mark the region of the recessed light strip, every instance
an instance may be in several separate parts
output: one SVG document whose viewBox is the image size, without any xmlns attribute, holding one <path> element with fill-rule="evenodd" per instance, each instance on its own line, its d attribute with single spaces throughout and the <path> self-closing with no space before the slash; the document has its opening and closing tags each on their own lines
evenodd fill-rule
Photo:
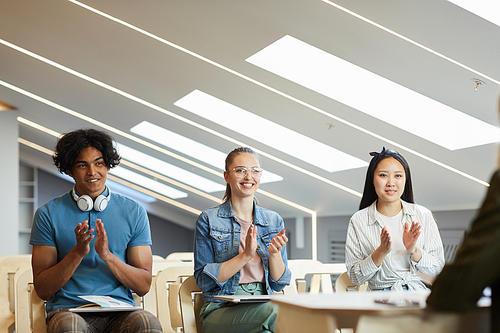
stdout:
<svg viewBox="0 0 500 333">
<path fill-rule="evenodd" d="M 393 146 L 406 151 L 430 162 L 485 186 L 489 186 L 488 183 L 445 164 L 405 146 L 395 142 L 343 119 L 327 112 L 301 100 L 262 83 L 222 65 L 173 43 L 123 21 L 73 0 L 68 0 L 76 4 L 123 25 L 172 47 L 193 56 L 198 59 L 215 66 L 225 71 L 268 90 L 326 116 L 353 128 L 373 137 L 385 141 Z M 339 184 L 327 180 L 325 182 L 358 196 L 361 197 L 360 193 L 349 189 Z M 304 173 L 323 181 L 322 177 L 310 173 L 306 171 Z M 223 138 L 225 137 L 210 131 L 209 132 Z M 494 82 L 500 84 L 497 80 L 491 79 Z M 489 77 L 483 75 L 483 77 L 490 79 Z M 472 70 L 475 74 L 478 71 Z M 0 38 L 0 43 L 3 41 Z"/>
<path fill-rule="evenodd" d="M 25 118 L 18 116 L 20 117 L 17 117 L 18 122 L 22 123 L 38 130 L 58 138 L 60 137 L 60 133 L 59 133 L 41 125 L 37 123 L 31 121 Z"/>
<path fill-rule="evenodd" d="M 207 193 L 216 192 L 223 192 L 225 190 L 225 186 L 221 183 L 215 182 L 183 168 L 179 167 L 135 149 L 129 147 L 121 143 L 117 143 L 117 148 L 120 155 L 123 158 L 131 162 L 135 163 L 155 172 L 177 180 L 185 184 L 203 191 Z"/>
<path fill-rule="evenodd" d="M 108 175 L 108 178 L 114 181 L 143 193 L 149 195 L 169 204 L 177 207 L 192 213 L 196 215 L 200 215 L 201 211 L 171 199 L 167 197 L 154 192 L 132 183 L 124 180 L 118 177 L 112 175 Z"/>
<path fill-rule="evenodd" d="M 493 78 L 459 62 L 434 50 L 419 43 L 394 31 L 371 20 L 344 7 L 341 6 L 329 0 L 320 0 L 340 10 L 361 20 L 387 32 L 418 47 L 435 55 L 454 64 L 493 82 L 500 85 L 500 81 Z"/>
<path fill-rule="evenodd" d="M 281 202 L 285 204 L 312 215 L 317 213 L 316 212 L 305 207 L 297 204 L 285 199 L 279 197 L 269 192 L 263 190 L 259 188 L 257 192 L 264 195 Z"/>
<path fill-rule="evenodd" d="M 22 138 L 18 137 L 18 142 L 22 144 L 30 147 L 43 153 L 47 154 L 51 156 L 53 155 L 53 151 L 37 144 Z"/>
<path fill-rule="evenodd" d="M 155 192 L 168 197 L 175 200 L 184 198 L 188 197 L 188 194 L 184 192 L 167 185 L 148 177 L 123 167 L 122 165 L 117 166 L 117 167 L 110 169 L 108 174 L 111 174 L 115 176 L 131 182 L 142 187 L 149 189 Z"/>
<path fill-rule="evenodd" d="M 159 179 L 184 189 L 191 192 L 208 199 L 217 203 L 221 203 L 221 199 L 208 194 L 204 192 L 183 183 L 179 182 L 161 174 L 155 172 L 146 168 L 142 167 L 127 160 L 122 159 L 121 164 L 128 166 L 141 172 L 148 174 L 152 177 Z"/>
</svg>

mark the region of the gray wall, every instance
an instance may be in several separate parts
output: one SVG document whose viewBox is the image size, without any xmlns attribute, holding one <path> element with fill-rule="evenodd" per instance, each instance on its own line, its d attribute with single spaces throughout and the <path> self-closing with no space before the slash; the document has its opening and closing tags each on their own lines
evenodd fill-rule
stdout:
<svg viewBox="0 0 500 333">
<path fill-rule="evenodd" d="M 2 172 L 2 189 L 0 192 L 0 224 L 2 228 L 2 240 L 0 243 L 0 255 L 9 255 L 18 254 L 19 244 L 19 169 L 19 145 L 17 141 L 19 131 L 17 119 L 18 113 L 15 111 L 0 111 L 0 154 L 3 159 L 0 169 Z"/>
<path fill-rule="evenodd" d="M 164 257 L 173 252 L 193 252 L 194 230 L 188 229 L 157 216 L 153 215 L 149 215 L 153 245 L 153 253 Z"/>
</svg>

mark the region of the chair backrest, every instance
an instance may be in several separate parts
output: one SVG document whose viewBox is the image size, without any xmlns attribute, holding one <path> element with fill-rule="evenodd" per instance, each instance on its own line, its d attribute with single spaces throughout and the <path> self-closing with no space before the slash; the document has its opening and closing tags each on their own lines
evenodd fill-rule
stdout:
<svg viewBox="0 0 500 333">
<path fill-rule="evenodd" d="M 163 258 L 159 259 L 153 260 L 152 275 L 152 281 L 151 285 L 150 290 L 142 299 L 143 303 L 143 308 L 151 313 L 156 316 L 158 316 L 158 312 L 157 305 L 158 302 L 157 297 L 157 286 L 156 281 L 158 273 L 168 267 L 179 266 L 185 265 L 188 266 L 193 267 L 193 262 L 171 261 Z M 178 320 L 175 322 L 180 324 L 181 321 L 180 316 L 180 309 L 178 312 Z"/>
<path fill-rule="evenodd" d="M 324 264 L 319 261 L 311 260 L 288 260 L 288 266 L 292 274 L 290 285 L 284 288 L 284 294 L 295 294 L 298 292 L 305 292 L 305 279 L 307 275 L 311 275 L 311 280 L 310 293 L 315 294 L 319 293 L 320 287 L 323 293 L 333 293 L 333 289 L 331 279 L 331 275 L 339 275 L 346 271 L 345 263 Z"/>
<path fill-rule="evenodd" d="M 159 255 L 152 255 L 153 262 L 154 261 L 160 261 L 165 260 L 165 258 Z"/>
<path fill-rule="evenodd" d="M 14 277 L 15 291 L 15 329 L 16 333 L 46 333 L 45 314 L 45 310 L 44 301 L 39 298 L 33 287 L 33 277 L 31 265 L 27 265 L 18 269 Z"/>
<path fill-rule="evenodd" d="M 184 333 L 201 333 L 202 329 L 200 321 L 200 315 L 201 309 L 203 305 L 203 299 L 202 294 L 199 288 L 196 284 L 194 276 L 189 276 L 181 285 L 179 291 L 179 295 L 181 307 L 183 330 Z"/>
<path fill-rule="evenodd" d="M 179 287 L 182 283 L 181 278 L 193 275 L 194 271 L 194 267 L 192 262 L 172 262 L 171 265 L 166 267 L 157 273 L 155 282 L 156 292 L 156 304 L 157 316 L 162 326 L 164 332 L 176 332 L 175 328 L 182 327 L 182 321 L 179 304 L 179 296 L 178 298 Z"/>
<path fill-rule="evenodd" d="M 339 276 L 335 282 L 334 288 L 335 292 L 336 292 L 358 291 L 363 292 L 367 290 L 368 282 L 363 283 L 365 284 L 359 286 L 355 284 L 350 280 L 348 275 L 346 271 Z"/>
<path fill-rule="evenodd" d="M 173 252 L 166 257 L 166 260 L 173 261 L 188 261 L 190 262 L 194 261 L 194 253 L 192 252 Z"/>
<path fill-rule="evenodd" d="M 15 319 L 14 311 L 15 313 L 15 300 L 14 277 L 15 272 L 22 266 L 29 265 L 31 260 L 31 255 L 1 255 L 0 258 L 0 333 L 12 332 Z"/>
<path fill-rule="evenodd" d="M 33 333 L 46 333 L 47 328 L 46 327 L 46 318 L 45 301 L 38 296 L 35 291 L 33 283 L 30 283 L 28 287 L 31 306 L 30 307 L 31 328 Z"/>
</svg>

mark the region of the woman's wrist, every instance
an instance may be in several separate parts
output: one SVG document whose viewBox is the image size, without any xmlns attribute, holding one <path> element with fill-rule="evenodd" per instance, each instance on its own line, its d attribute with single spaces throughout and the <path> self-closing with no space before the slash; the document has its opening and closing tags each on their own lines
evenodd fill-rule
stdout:
<svg viewBox="0 0 500 333">
<path fill-rule="evenodd" d="M 372 255 L 371 256 L 374 263 L 377 267 L 381 267 L 380 266 L 387 255 L 390 251 L 388 252 L 386 252 L 385 248 L 379 247 L 372 253 Z"/>
<path fill-rule="evenodd" d="M 414 262 L 419 262 L 422 257 L 422 252 L 416 246 L 412 246 L 414 247 L 409 251 L 411 260 L 416 261 Z"/>
</svg>

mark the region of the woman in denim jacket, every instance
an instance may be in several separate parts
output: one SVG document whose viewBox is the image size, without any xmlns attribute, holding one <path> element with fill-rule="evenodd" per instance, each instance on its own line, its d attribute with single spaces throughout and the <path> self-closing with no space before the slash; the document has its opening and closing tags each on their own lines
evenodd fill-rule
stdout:
<svg viewBox="0 0 500 333">
<path fill-rule="evenodd" d="M 271 303 L 250 303 L 234 305 L 214 298 L 218 295 L 272 294 L 276 291 L 280 291 L 290 282 L 291 274 L 287 266 L 287 259 L 285 246 L 288 240 L 285 234 L 283 219 L 276 213 L 257 206 L 254 200 L 254 194 L 259 185 L 262 172 L 259 156 L 249 148 L 236 148 L 226 157 L 224 176 L 227 186 L 222 205 L 208 209 L 199 216 L 196 224 L 195 241 L 195 276 L 197 284 L 202 291 L 205 303 L 200 315 L 204 333 L 243 332 L 275 332 L 277 312 L 277 306 Z"/>
</svg>

